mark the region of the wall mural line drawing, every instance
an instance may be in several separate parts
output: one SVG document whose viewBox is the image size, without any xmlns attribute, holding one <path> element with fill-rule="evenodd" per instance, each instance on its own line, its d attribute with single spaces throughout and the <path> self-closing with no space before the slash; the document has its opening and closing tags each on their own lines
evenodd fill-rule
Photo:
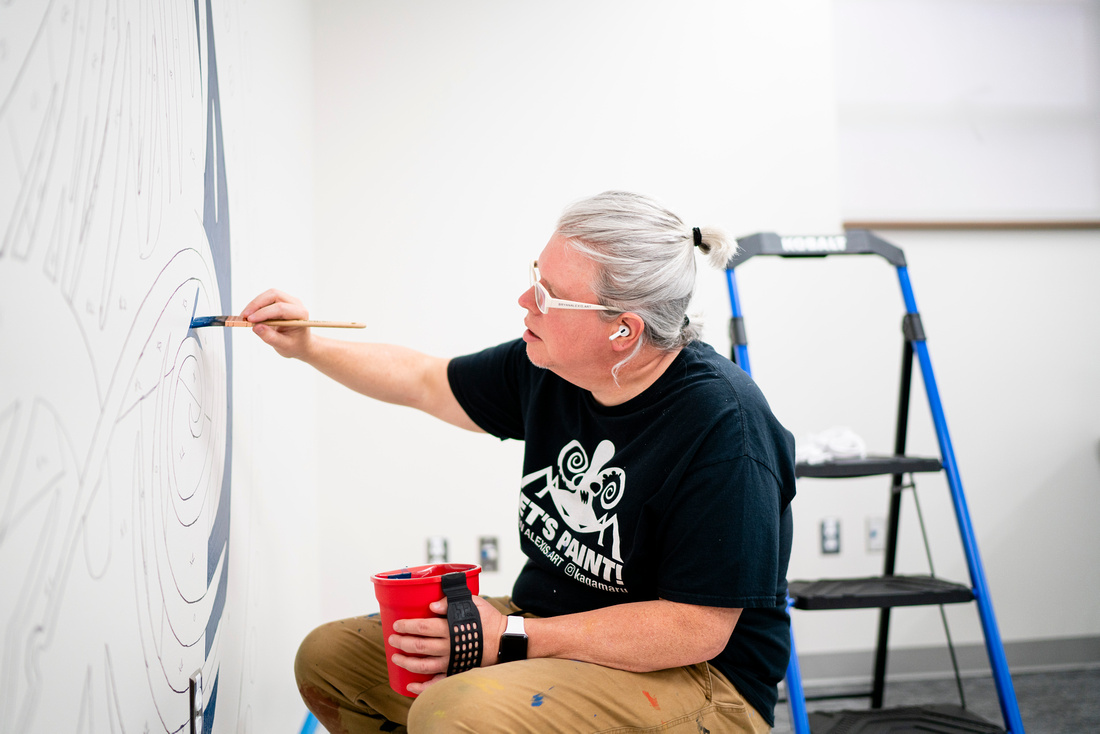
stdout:
<svg viewBox="0 0 1100 734">
<path fill-rule="evenodd" d="M 229 202 L 215 40 L 218 20 L 210 0 L 186 3 L 151 0 L 11 0 L 0 4 L 0 590 L 0 732 L 187 732 L 188 679 L 198 669 L 204 674 L 205 731 L 247 728 L 248 716 L 236 700 L 217 704 L 225 655 L 239 656 L 240 639 L 227 640 L 233 361 L 228 329 L 189 329 L 192 314 L 231 313 Z"/>
</svg>

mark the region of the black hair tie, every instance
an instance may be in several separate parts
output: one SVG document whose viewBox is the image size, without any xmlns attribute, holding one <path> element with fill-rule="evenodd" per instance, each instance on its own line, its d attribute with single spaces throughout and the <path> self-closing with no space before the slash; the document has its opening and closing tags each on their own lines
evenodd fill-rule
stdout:
<svg viewBox="0 0 1100 734">
<path fill-rule="evenodd" d="M 693 232 L 694 246 L 697 247 L 702 247 L 703 243 L 700 228 L 696 227 L 691 231 Z"/>
</svg>

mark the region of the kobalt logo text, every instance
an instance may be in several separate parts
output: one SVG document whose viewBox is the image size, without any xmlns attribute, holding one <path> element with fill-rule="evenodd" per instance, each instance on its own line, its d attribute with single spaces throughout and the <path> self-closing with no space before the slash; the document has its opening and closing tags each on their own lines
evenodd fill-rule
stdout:
<svg viewBox="0 0 1100 734">
<path fill-rule="evenodd" d="M 791 252 L 819 252 L 823 251 L 836 252 L 847 250 L 847 239 L 845 235 L 833 235 L 831 236 L 797 236 L 781 238 L 781 246 L 784 251 Z"/>
</svg>

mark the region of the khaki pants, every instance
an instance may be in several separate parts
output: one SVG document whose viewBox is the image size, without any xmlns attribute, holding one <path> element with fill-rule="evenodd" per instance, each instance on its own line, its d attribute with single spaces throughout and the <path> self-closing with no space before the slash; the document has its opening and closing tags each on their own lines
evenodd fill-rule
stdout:
<svg viewBox="0 0 1100 734">
<path fill-rule="evenodd" d="M 685 732 L 718 734 L 728 732 L 755 734 L 771 731 L 769 726 L 724 677 L 706 663 L 649 673 L 631 673 L 588 663 L 555 659 L 534 659 L 470 670 L 434 684 L 415 700 L 395 693 L 389 686 L 379 617 L 356 617 L 326 624 L 311 632 L 302 643 L 295 662 L 295 674 L 303 699 L 321 724 L 332 734 L 371 732 L 475 732 L 479 734 L 545 734 L 561 732 Z M 486 599 L 504 614 L 519 611 L 506 596 Z"/>
</svg>

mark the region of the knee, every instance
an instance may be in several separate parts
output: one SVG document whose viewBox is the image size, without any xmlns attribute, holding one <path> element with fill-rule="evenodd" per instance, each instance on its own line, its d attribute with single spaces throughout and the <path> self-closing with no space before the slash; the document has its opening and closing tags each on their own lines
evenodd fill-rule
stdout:
<svg viewBox="0 0 1100 734">
<path fill-rule="evenodd" d="M 411 734 L 427 734 L 445 732 L 488 732 L 484 697 L 485 688 L 474 680 L 477 670 L 459 675 L 446 678 L 428 687 L 414 702 L 409 711 L 408 729 Z"/>
</svg>

